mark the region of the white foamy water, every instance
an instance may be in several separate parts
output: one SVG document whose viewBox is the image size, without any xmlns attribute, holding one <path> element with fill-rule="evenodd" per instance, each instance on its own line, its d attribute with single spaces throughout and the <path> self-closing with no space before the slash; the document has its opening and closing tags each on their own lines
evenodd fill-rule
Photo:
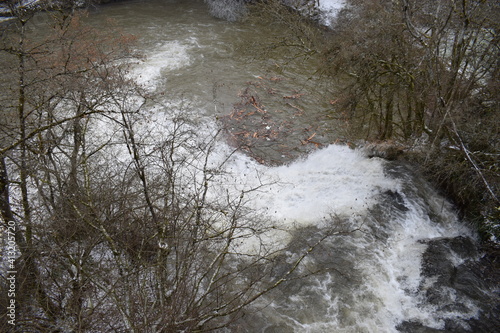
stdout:
<svg viewBox="0 0 500 333">
<path fill-rule="evenodd" d="M 421 275 L 421 262 L 423 253 L 427 247 L 421 240 L 464 235 L 472 236 L 466 227 L 460 224 L 451 207 L 432 191 L 423 193 L 416 190 L 406 194 L 403 184 L 415 186 L 411 180 L 393 179 L 384 173 L 384 160 L 366 158 L 361 152 L 343 146 L 331 145 L 287 166 L 271 167 L 261 166 L 242 156 L 231 170 L 242 178 L 236 182 L 254 185 L 256 179 L 277 181 L 267 191 L 263 190 L 251 198 L 250 204 L 270 219 L 264 220 L 289 231 L 307 226 L 316 226 L 328 231 L 329 215 L 336 215 L 351 221 L 352 228 L 359 227 L 361 231 L 325 241 L 326 247 L 333 257 L 349 254 L 352 258 L 346 266 L 338 266 L 338 271 L 353 275 L 353 281 L 332 282 L 332 274 L 320 274 L 302 285 L 299 292 L 286 295 L 282 301 L 275 301 L 265 311 L 269 316 L 269 325 L 285 325 L 295 332 L 351 332 L 398 332 L 397 325 L 404 321 L 413 321 L 437 329 L 443 329 L 445 318 L 467 318 L 477 315 L 477 307 L 470 303 L 468 314 L 443 310 L 438 312 L 438 306 L 426 304 L 424 297 L 425 291 L 419 289 L 423 282 Z M 377 207 L 381 194 L 387 191 L 399 193 L 404 210 L 393 214 L 382 214 L 383 220 L 374 213 L 386 207 Z M 261 238 L 277 247 L 286 245 L 292 238 L 289 233 L 275 230 L 267 234 L 267 238 Z M 314 254 L 309 262 L 314 264 L 316 260 Z M 383 202 L 382 206 L 390 206 L 392 202 Z M 428 201 L 424 201 L 419 195 L 425 195 Z"/>
<path fill-rule="evenodd" d="M 347 217 L 362 215 L 377 202 L 375 197 L 382 191 L 399 189 L 399 182 L 385 176 L 383 168 L 384 161 L 376 158 L 368 159 L 362 152 L 353 150 L 341 145 L 333 145 L 315 152 L 303 159 L 281 167 L 267 167 L 238 152 L 223 167 L 228 173 L 219 191 L 229 191 L 237 196 L 240 192 L 259 187 L 256 191 L 249 191 L 247 198 L 254 210 L 283 225 L 302 225 L 315 224 L 332 215 Z M 189 44 L 177 42 L 168 42 L 148 52 L 143 62 L 135 66 L 131 73 L 139 83 L 152 88 L 156 88 L 156 83 L 169 71 L 175 70 L 190 65 Z M 232 149 L 222 144 L 220 151 L 211 159 L 211 167 L 217 168 Z M 152 116 L 155 126 L 164 126 L 166 133 L 169 126 L 167 118 L 161 111 Z M 200 132 L 200 139 L 214 132 L 215 124 L 209 125 L 205 122 Z M 147 130 L 151 137 L 161 138 L 162 128 L 154 129 Z M 217 197 L 221 193 L 216 191 L 212 196 Z"/>
<path fill-rule="evenodd" d="M 328 14 L 333 15 L 337 14 L 341 9 L 345 7 L 346 4 L 344 0 L 318 0 L 318 5 L 319 9 Z"/>
<path fill-rule="evenodd" d="M 318 7 L 320 10 L 322 14 L 322 23 L 325 25 L 329 26 L 333 23 L 332 22 L 336 17 L 340 10 L 345 7 L 346 4 L 344 0 L 318 0 Z"/>
<path fill-rule="evenodd" d="M 380 159 L 367 159 L 362 153 L 350 149 L 346 146 L 333 145 L 313 153 L 303 160 L 297 161 L 289 165 L 269 169 L 269 174 L 278 179 L 278 183 L 274 185 L 265 193 L 256 198 L 256 208 L 268 211 L 269 215 L 276 219 L 292 221 L 302 224 L 316 223 L 330 215 L 348 216 L 365 214 L 363 213 L 377 202 L 374 198 L 380 191 L 398 188 L 398 183 L 384 176 L 383 163 Z"/>
<path fill-rule="evenodd" d="M 346 217 L 362 215 L 377 202 L 375 197 L 382 191 L 399 189 L 399 182 L 385 176 L 383 168 L 384 161 L 377 158 L 368 159 L 362 152 L 340 145 L 331 145 L 313 153 L 302 159 L 283 166 L 275 167 L 268 167 L 260 164 L 250 158 L 237 153 L 227 166 L 228 170 L 234 178 L 228 181 L 240 186 L 234 189 L 239 191 L 264 184 L 267 185 L 254 192 L 249 193 L 249 201 L 252 208 L 264 214 L 274 221 L 284 221 L 285 223 L 303 226 L 315 224 L 332 215 Z"/>
<path fill-rule="evenodd" d="M 338 145 L 330 145 L 288 165 L 276 167 L 263 166 L 239 151 L 226 158 L 234 150 L 222 142 L 217 142 L 207 167 L 221 171 L 221 175 L 213 179 L 210 197 L 214 202 L 231 200 L 244 194 L 245 204 L 255 213 L 249 218 L 256 218 L 263 227 L 275 227 L 257 237 L 247 237 L 239 244 L 235 244 L 237 252 L 257 252 L 262 242 L 276 249 L 285 247 L 294 241 L 294 230 L 309 227 L 329 230 L 333 215 L 348 222 L 348 226 L 359 231 L 325 240 L 325 248 L 340 273 L 346 273 L 349 279 L 340 277 L 335 271 L 319 275 L 305 281 L 290 294 L 285 288 L 276 299 L 266 299 L 264 303 L 269 306 L 259 314 L 261 326 L 252 328 L 250 322 L 246 323 L 249 332 L 272 332 L 286 326 L 286 332 L 309 333 L 336 332 L 398 332 L 396 326 L 404 321 L 414 321 L 436 329 L 443 328 L 443 318 L 475 316 L 474 311 L 462 314 L 437 310 L 436 306 L 426 305 L 421 287 L 425 284 L 421 276 L 422 255 L 427 246 L 420 240 L 468 234 L 446 203 L 434 193 L 425 193 L 429 200 L 425 201 L 414 191 L 406 192 L 414 185 L 403 179 L 395 179 L 385 172 L 386 161 L 376 158 L 367 158 L 362 152 Z M 145 61 L 137 65 L 132 72 L 139 83 L 154 90 L 161 81 L 192 64 L 194 60 L 189 51 L 196 45 L 191 37 L 183 41 L 164 42 L 147 51 Z M 159 110 L 143 126 L 146 140 L 161 139 L 171 130 L 167 112 Z M 384 208 L 378 207 L 384 192 L 398 193 L 406 210 L 395 214 L 373 214 Z M 203 179 L 202 172 L 205 154 L 191 159 L 182 179 L 187 183 Z M 201 127 L 195 129 L 200 143 L 217 130 L 211 119 L 201 119 L 205 110 L 199 110 Z M 320 7 L 326 15 L 324 19 L 332 19 L 344 5 L 344 1 L 319 1 Z M 323 254 L 314 254 L 307 263 L 315 265 Z"/>
<path fill-rule="evenodd" d="M 404 204 L 408 211 L 392 219 L 386 229 L 388 237 L 385 241 L 368 244 L 367 261 L 362 260 L 357 263 L 358 268 L 365 273 L 367 278 L 366 282 L 358 292 L 357 298 L 363 299 L 364 295 L 370 294 L 377 298 L 379 303 L 373 310 L 373 321 L 378 322 L 378 328 L 366 331 L 371 332 L 398 332 L 395 327 L 403 321 L 414 321 L 433 328 L 440 329 L 444 328 L 444 318 L 457 318 L 474 316 L 477 312 L 477 307 L 467 314 L 450 311 L 438 313 L 438 306 L 425 304 L 425 290 L 420 290 L 423 281 L 421 275 L 421 265 L 422 255 L 428 246 L 419 241 L 444 237 L 454 237 L 462 235 L 473 236 L 465 226 L 460 224 L 456 216 L 447 203 L 434 193 L 426 193 L 440 202 L 442 209 L 434 212 L 437 216 L 433 220 L 429 216 L 429 206 L 421 198 L 401 192 L 404 199 Z M 367 238 L 368 243 L 374 239 Z"/>
<path fill-rule="evenodd" d="M 189 49 L 193 46 L 188 44 L 177 41 L 170 41 L 156 46 L 156 47 L 148 51 L 144 56 L 144 60 L 134 65 L 130 75 L 135 78 L 136 82 L 150 89 L 155 89 L 159 80 L 167 76 L 171 71 L 179 69 L 190 64 L 191 60 L 189 53 Z"/>
<path fill-rule="evenodd" d="M 233 150 L 222 141 L 216 141 L 207 166 L 222 173 L 211 182 L 210 200 L 216 201 L 236 198 L 244 192 L 246 205 L 255 213 L 250 218 L 258 218 L 262 227 L 275 227 L 257 237 L 245 237 L 241 244 L 235 244 L 237 252 L 256 253 L 262 244 L 275 250 L 286 247 L 293 241 L 293 231 L 312 226 L 328 231 L 333 215 L 349 222 L 349 227 L 361 230 L 351 234 L 326 240 L 325 245 L 332 257 L 350 255 L 350 264 L 338 267 L 338 271 L 353 275 L 354 281 L 334 281 L 332 273 L 321 274 L 304 283 L 299 292 L 284 296 L 285 301 L 276 301 L 265 310 L 268 323 L 283 323 L 297 332 L 319 333 L 324 332 L 397 332 L 396 326 L 403 321 L 415 321 L 437 329 L 444 327 L 443 319 L 465 316 L 459 313 L 438 311 L 436 306 L 425 305 L 421 290 L 421 259 L 426 247 L 420 240 L 469 234 L 467 230 L 460 226 L 449 205 L 434 193 L 421 193 L 415 189 L 406 193 L 413 185 L 410 180 L 392 178 L 385 170 L 386 161 L 376 158 L 368 158 L 362 152 L 339 145 L 332 145 L 314 152 L 304 158 L 279 167 L 265 166 L 238 151 L 227 158 Z M 155 143 L 166 139 L 174 129 L 170 120 L 172 113 L 167 110 L 148 110 L 137 125 L 137 136 L 149 147 L 145 154 L 154 159 Z M 382 219 L 372 216 L 386 191 L 399 194 L 406 210 L 393 215 L 382 215 Z M 188 190 L 193 183 L 201 184 L 205 154 L 190 157 L 182 178 Z M 200 115 L 197 128 L 195 122 L 187 126 L 187 130 L 195 130 L 198 134 L 193 146 L 201 144 L 217 130 L 215 124 Z M 317 260 L 314 255 L 307 262 L 314 266 Z M 190 151 L 181 149 L 178 153 L 188 155 Z M 476 312 L 472 311 L 466 316 L 474 316 Z M 381 206 L 392 204 L 384 201 Z M 175 102 L 170 108 L 177 109 Z M 122 148 L 122 155 L 128 153 Z M 419 195 L 425 195 L 426 201 Z"/>
</svg>

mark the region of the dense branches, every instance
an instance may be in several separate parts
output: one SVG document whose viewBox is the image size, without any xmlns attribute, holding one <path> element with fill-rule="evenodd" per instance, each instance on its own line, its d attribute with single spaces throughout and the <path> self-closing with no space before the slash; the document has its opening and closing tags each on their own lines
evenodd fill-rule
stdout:
<svg viewBox="0 0 500 333">
<path fill-rule="evenodd" d="M 241 315 L 243 309 L 260 297 L 287 280 L 314 246 L 304 244 L 303 252 L 279 275 L 272 269 L 280 249 L 263 244 L 261 238 L 263 234 L 274 229 L 263 224 L 258 215 L 246 208 L 247 194 L 265 185 L 261 182 L 250 188 L 230 187 L 231 175 L 222 170 L 233 153 L 217 151 L 218 132 L 213 130 L 201 135 L 188 107 L 164 105 L 153 93 L 136 84 L 130 77 L 130 60 L 138 56 L 131 51 L 132 38 L 110 28 L 105 35 L 82 23 L 82 18 L 57 12 L 43 33 L 30 29 L 30 19 L 20 18 L 3 37 L 2 58 L 6 81 L 2 81 L 2 108 L 0 148 L 0 206 L 2 229 L 15 222 L 16 228 L 17 309 L 16 329 L 20 331 L 142 332 L 208 331 L 223 326 Z M 2 289 L 7 285 L 5 264 L 2 260 Z M 12 328 L 2 312 L 2 329 Z"/>
<path fill-rule="evenodd" d="M 410 1 L 356 1 L 341 13 L 332 36 L 332 41 L 325 53 L 330 65 L 328 69 L 337 80 L 341 99 L 339 104 L 354 128 L 360 128 L 365 138 L 380 140 L 394 139 L 407 145 L 427 143 L 427 158 L 424 162 L 433 170 L 433 175 L 459 204 L 471 211 L 482 211 L 486 220 L 490 220 L 498 203 L 498 188 L 499 174 L 493 160 L 498 157 L 499 148 L 498 125 L 498 83 L 498 16 L 500 8 L 494 1 L 450 1 L 438 3 Z M 452 176 L 455 171 L 468 174 L 468 178 Z M 433 164 L 436 159 L 441 162 Z"/>
<path fill-rule="evenodd" d="M 499 175 L 497 162 L 499 154 L 498 82 L 499 28 L 500 7 L 496 1 L 403 1 L 381 0 L 375 1 L 353 0 L 348 2 L 333 22 L 330 30 L 317 25 L 313 33 L 311 21 L 285 9 L 278 10 L 275 2 L 270 2 L 269 11 L 277 21 L 289 26 L 296 24 L 280 44 L 300 55 L 316 54 L 321 58 L 318 70 L 330 83 L 331 99 L 330 116 L 349 126 L 350 140 L 386 141 L 396 143 L 411 151 L 426 168 L 431 176 L 461 207 L 486 221 L 498 220 L 498 193 Z"/>
</svg>

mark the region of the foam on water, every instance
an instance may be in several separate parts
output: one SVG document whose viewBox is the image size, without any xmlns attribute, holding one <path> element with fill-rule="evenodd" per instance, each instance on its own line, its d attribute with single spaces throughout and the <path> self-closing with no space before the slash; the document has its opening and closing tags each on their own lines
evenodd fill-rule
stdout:
<svg viewBox="0 0 500 333">
<path fill-rule="evenodd" d="M 425 304 L 424 293 L 420 288 L 422 284 L 421 267 L 422 254 L 428 246 L 420 240 L 463 235 L 472 236 L 466 227 L 462 226 L 448 203 L 433 192 L 418 193 L 411 179 L 396 179 L 388 176 L 384 169 L 385 161 L 375 158 L 368 158 L 361 152 L 336 144 L 315 152 L 303 159 L 281 167 L 269 167 L 261 165 L 243 155 L 235 154 L 228 168 L 234 177 L 229 183 L 250 187 L 262 183 L 271 184 L 256 192 L 251 192 L 249 203 L 255 211 L 263 213 L 269 222 L 280 227 L 261 238 L 277 247 L 282 246 L 293 239 L 287 231 L 312 225 L 326 228 L 330 214 L 349 219 L 354 223 L 363 220 L 362 232 L 345 243 L 354 260 L 352 268 L 359 273 L 360 284 L 351 286 L 350 295 L 341 301 L 335 296 L 338 291 L 329 281 L 329 275 L 319 276 L 317 281 L 302 291 L 300 295 L 289 295 L 287 309 L 297 307 L 293 315 L 282 312 L 283 305 L 275 304 L 272 316 L 276 322 L 285 322 L 297 332 L 324 332 L 332 330 L 336 332 L 398 332 L 396 326 L 403 321 L 414 321 L 436 329 L 443 328 L 445 318 L 473 317 L 478 310 L 471 304 L 469 313 L 438 311 L 435 305 Z M 379 221 L 370 215 L 375 206 L 380 203 L 380 195 L 388 191 L 400 194 L 404 212 L 386 216 L 390 221 Z M 316 300 L 328 308 L 324 317 L 316 319 L 312 322 L 296 317 L 309 310 L 310 294 L 315 294 Z M 257 241 L 249 239 L 242 247 L 249 251 L 258 247 Z M 328 247 L 333 255 L 340 250 L 333 241 Z"/>
<path fill-rule="evenodd" d="M 374 198 L 380 191 L 397 188 L 399 183 L 384 176 L 383 163 L 380 159 L 368 159 L 361 153 L 348 148 L 347 146 L 332 145 L 327 148 L 316 151 L 303 160 L 298 161 L 285 166 L 269 168 L 268 173 L 279 181 L 265 193 L 256 198 L 256 209 L 267 211 L 269 215 L 276 219 L 285 220 L 305 225 L 318 222 L 332 214 L 343 216 L 361 215 L 376 202 Z"/>
<path fill-rule="evenodd" d="M 257 252 L 263 242 L 278 249 L 286 246 L 293 238 L 293 230 L 310 226 L 327 228 L 330 215 L 338 216 L 353 223 L 363 221 L 362 232 L 345 236 L 343 245 L 353 256 L 351 269 L 358 274 L 359 283 L 346 288 L 333 284 L 330 274 L 322 275 L 304 285 L 300 294 L 287 295 L 287 308 L 277 303 L 266 310 L 276 322 L 283 322 L 297 332 L 326 332 L 330 330 L 337 332 L 397 332 L 395 327 L 403 321 L 415 321 L 437 329 L 442 328 L 444 324 L 443 318 L 475 315 L 473 305 L 469 306 L 471 312 L 467 314 L 437 311 L 435 306 L 424 304 L 422 295 L 421 258 L 426 246 L 421 240 L 443 237 L 454 237 L 468 232 L 457 227 L 456 217 L 439 196 L 428 195 L 426 201 L 414 193 L 406 193 L 408 184 L 405 180 L 392 178 L 385 170 L 386 161 L 376 158 L 367 158 L 362 152 L 338 145 L 332 145 L 312 153 L 304 158 L 284 166 L 272 167 L 259 164 L 248 156 L 234 150 L 223 142 L 218 142 L 213 151 L 207 167 L 221 170 L 221 176 L 214 179 L 210 200 L 226 200 L 227 196 L 237 197 L 244 192 L 247 206 L 261 217 L 259 222 L 275 227 L 257 237 L 244 237 L 236 252 Z M 143 137 L 154 148 L 154 140 L 160 140 L 171 131 L 170 113 L 162 110 L 150 110 L 148 118 L 138 125 L 141 130 L 136 134 Z M 378 221 L 369 216 L 380 202 L 380 197 L 387 191 L 399 193 L 407 210 L 388 221 Z M 186 170 L 185 179 L 188 183 L 202 177 L 203 159 L 193 158 Z M 216 125 L 200 116 L 199 122 L 201 126 L 195 128 L 200 143 L 216 132 Z M 333 241 L 327 246 L 334 257 L 339 249 Z M 377 228 L 383 229 L 384 237 L 377 238 Z M 313 319 L 307 319 L 307 311 L 316 314 Z M 439 223 L 429 217 L 434 214 L 438 216 Z"/>
<path fill-rule="evenodd" d="M 249 186 L 257 186 L 261 183 L 269 184 L 250 199 L 254 209 L 264 213 L 274 220 L 281 220 L 303 226 L 310 224 L 315 224 L 331 215 L 348 216 L 359 216 L 377 202 L 375 198 L 380 192 L 391 189 L 396 191 L 399 187 L 399 182 L 385 176 L 383 168 L 384 161 L 376 158 L 370 159 L 365 157 L 363 153 L 340 145 L 331 145 L 326 148 L 314 152 L 305 158 L 283 166 L 275 167 L 269 167 L 259 164 L 246 156 L 236 153 L 227 168 L 234 177 L 233 183 Z"/>
<path fill-rule="evenodd" d="M 421 264 L 422 254 L 428 246 L 418 241 L 425 239 L 439 237 L 451 237 L 460 235 L 464 230 L 457 230 L 452 227 L 442 228 L 426 216 L 416 211 L 415 206 L 409 206 L 410 210 L 403 219 L 392 221 L 389 237 L 383 244 L 377 244 L 371 247 L 368 260 L 361 260 L 358 264 L 358 268 L 365 272 L 367 280 L 359 291 L 357 295 L 361 300 L 363 295 L 370 294 L 379 300 L 373 303 L 381 303 L 372 310 L 372 316 L 380 321 L 378 330 L 371 330 L 375 332 L 397 332 L 395 326 L 403 320 L 419 322 L 429 327 L 442 328 L 444 324 L 441 318 L 436 317 L 436 307 L 423 305 L 424 300 L 419 291 L 421 280 Z"/>
<path fill-rule="evenodd" d="M 322 23 L 325 25 L 329 26 L 336 17 L 340 10 L 345 7 L 346 3 L 344 0 L 318 0 L 318 7 L 320 10 L 322 14 Z"/>
<path fill-rule="evenodd" d="M 423 304 L 422 292 L 421 259 L 426 246 L 421 240 L 467 234 L 467 230 L 459 227 L 456 217 L 446 202 L 434 193 L 418 193 L 411 181 L 392 177 L 386 170 L 386 161 L 376 158 L 368 158 L 360 151 L 339 145 L 330 145 L 288 165 L 273 167 L 260 164 L 248 156 L 234 150 L 222 141 L 216 141 L 208 162 L 208 168 L 220 170 L 221 175 L 211 183 L 210 201 L 227 200 L 228 195 L 236 198 L 245 192 L 246 206 L 258 215 L 260 223 L 277 227 L 255 237 L 245 237 L 240 244 L 235 244 L 238 253 L 254 253 L 261 248 L 261 242 L 276 249 L 285 248 L 293 238 L 293 230 L 310 226 L 327 229 L 331 214 L 355 224 L 363 221 L 362 232 L 344 236 L 342 249 L 333 241 L 327 245 L 333 256 L 345 249 L 354 257 L 350 269 L 357 272 L 359 283 L 346 288 L 334 284 L 329 274 L 319 276 L 303 288 L 300 294 L 288 295 L 288 308 L 296 308 L 292 314 L 282 311 L 283 305 L 275 304 L 271 312 L 274 319 L 285 322 L 297 332 L 325 332 L 332 330 L 339 332 L 397 332 L 395 327 L 404 320 L 419 322 L 427 326 L 439 329 L 444 325 L 443 318 L 475 315 L 473 305 L 469 306 L 471 312 L 467 314 L 437 311 L 435 306 Z M 137 136 L 151 148 L 145 155 L 153 156 L 156 142 L 166 139 L 172 130 L 171 111 L 158 109 L 145 111 L 145 117 L 137 125 Z M 380 202 L 381 196 L 388 191 L 400 194 L 405 211 L 391 217 L 389 221 L 378 221 L 370 215 Z M 192 146 L 198 146 L 217 131 L 216 124 L 202 116 L 202 112 L 192 112 L 191 117 L 198 115 L 199 119 L 188 126 L 198 134 Z M 190 163 L 186 166 L 184 179 L 187 183 L 202 182 L 204 157 L 190 157 Z M 309 319 L 298 313 L 318 314 L 320 308 L 322 315 Z M 175 109 L 181 107 L 174 103 L 170 108 Z M 107 126 L 106 131 L 117 131 Z M 377 235 L 379 228 L 383 237 Z M 189 154 L 187 150 L 179 153 Z"/>
<path fill-rule="evenodd" d="M 214 201 L 225 200 L 229 197 L 237 198 L 244 193 L 246 206 L 258 215 L 260 223 L 275 227 L 257 237 L 245 237 L 237 247 L 237 252 L 257 252 L 263 242 L 280 249 L 293 240 L 293 230 L 311 226 L 327 229 L 333 215 L 349 221 L 355 228 L 362 224 L 362 231 L 345 237 L 341 250 L 333 240 L 328 248 L 334 256 L 337 251 L 343 250 L 352 256 L 350 269 L 358 274 L 355 284 L 344 286 L 337 285 L 330 273 L 311 280 L 301 288 L 301 294 L 284 296 L 288 305 L 276 303 L 267 308 L 270 322 L 284 323 L 298 332 L 397 332 L 395 327 L 403 321 L 416 321 L 433 328 L 443 328 L 443 318 L 464 315 L 473 317 L 474 313 L 463 314 L 436 312 L 436 307 L 424 304 L 422 293 L 421 261 L 426 245 L 419 240 L 440 237 L 454 237 L 468 232 L 458 227 L 457 218 L 441 198 L 433 194 L 426 194 L 427 202 L 414 193 L 407 193 L 408 182 L 388 175 L 385 167 L 388 162 L 377 158 L 368 158 L 360 151 L 339 145 L 330 145 L 288 165 L 273 167 L 260 164 L 221 141 L 214 147 L 207 165 L 210 169 L 220 169 L 220 176 L 214 178 L 209 198 Z M 132 72 L 139 83 L 154 89 L 165 73 L 175 71 L 191 64 L 190 48 L 197 46 L 194 40 L 166 42 L 149 51 L 144 62 L 137 65 Z M 370 215 L 380 202 L 381 195 L 388 191 L 399 194 L 407 210 L 399 215 L 392 216 L 389 221 L 378 221 Z M 151 117 L 143 126 L 146 140 L 160 140 L 171 128 L 166 111 L 151 110 Z M 190 113 L 200 115 L 197 140 L 201 143 L 218 130 L 211 120 L 201 119 L 204 111 Z M 194 158 L 186 171 L 186 182 L 201 181 L 204 160 Z M 330 1 L 330 10 L 338 8 L 344 2 Z M 430 218 L 429 210 L 438 215 L 439 223 Z M 315 319 L 306 319 L 308 310 Z M 378 228 L 384 236 L 378 237 Z M 318 308 L 323 317 L 317 316 Z"/>
<path fill-rule="evenodd" d="M 318 0 L 318 5 L 319 9 L 320 9 L 326 13 L 330 13 L 333 15 L 342 9 L 346 4 L 344 0 Z"/>
<path fill-rule="evenodd" d="M 179 69 L 183 67 L 187 66 L 192 62 L 189 53 L 189 49 L 193 47 L 192 43 L 185 43 L 177 41 L 170 41 L 158 45 L 146 53 L 143 60 L 135 65 L 130 73 L 131 77 L 135 78 L 136 82 L 150 89 L 156 88 L 157 83 L 167 72 Z"/>
<path fill-rule="evenodd" d="M 360 152 L 341 145 L 333 145 L 315 152 L 302 159 L 283 166 L 273 167 L 263 165 L 237 151 L 223 166 L 224 175 L 220 177 L 210 193 L 212 199 L 225 198 L 227 193 L 236 198 L 244 192 L 246 207 L 253 211 L 252 217 L 261 220 L 265 220 L 271 229 L 255 238 L 248 238 L 240 246 L 239 251 L 248 252 L 258 249 L 263 238 L 277 250 L 287 245 L 291 238 L 290 232 L 298 228 L 312 225 L 322 227 L 334 216 L 355 221 L 377 203 L 376 197 L 383 191 L 399 189 L 399 182 L 385 176 L 383 168 L 384 161 L 376 158 L 369 159 Z M 232 148 L 221 142 L 217 153 L 211 161 L 211 167 L 218 168 Z"/>
<path fill-rule="evenodd" d="M 415 321 L 436 329 L 443 328 L 445 318 L 475 316 L 474 305 L 470 304 L 471 313 L 463 314 L 437 310 L 435 305 L 426 304 L 422 294 L 421 259 L 427 245 L 418 240 L 462 235 L 468 231 L 458 228 L 457 218 L 439 196 L 430 194 L 424 202 L 416 193 L 407 193 L 408 182 L 391 177 L 385 170 L 386 161 L 376 158 L 368 158 L 360 151 L 339 145 L 332 145 L 312 153 L 302 159 L 283 166 L 273 167 L 263 165 L 230 147 L 221 140 L 214 148 L 208 164 L 209 168 L 220 169 L 221 175 L 212 184 L 210 199 L 216 201 L 245 194 L 246 206 L 262 218 L 258 220 L 268 226 L 277 226 L 257 236 L 242 238 L 241 244 L 234 244 L 236 253 L 255 253 L 261 249 L 262 242 L 275 250 L 286 247 L 293 238 L 293 230 L 309 226 L 327 228 L 331 215 L 338 216 L 355 224 L 363 220 L 362 232 L 352 236 L 345 236 L 344 244 L 353 257 L 352 270 L 356 272 L 358 282 L 348 287 L 336 285 L 329 274 L 319 276 L 304 285 L 299 294 L 287 295 L 286 308 L 283 304 L 275 303 L 266 310 L 270 322 L 284 323 L 296 332 L 397 332 L 396 326 L 403 321 Z M 371 212 L 380 202 L 381 195 L 388 191 L 399 193 L 407 210 L 388 221 L 379 221 L 371 218 Z M 146 132 L 144 138 L 152 144 L 170 131 L 169 113 L 151 109 L 150 116 L 140 127 Z M 188 182 L 201 178 L 203 159 L 193 158 L 184 178 Z M 200 116 L 201 126 L 196 128 L 199 142 L 216 132 L 216 125 Z M 339 250 L 334 241 L 328 247 L 333 256 Z M 377 228 L 383 229 L 384 238 L 377 239 Z M 430 210 L 438 216 L 439 223 L 430 218 Z"/>
</svg>

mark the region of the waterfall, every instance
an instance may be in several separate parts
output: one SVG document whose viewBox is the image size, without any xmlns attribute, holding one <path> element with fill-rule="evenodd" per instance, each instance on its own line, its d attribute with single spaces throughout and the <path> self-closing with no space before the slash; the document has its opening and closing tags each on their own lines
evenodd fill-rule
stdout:
<svg viewBox="0 0 500 333">
<path fill-rule="evenodd" d="M 475 234 L 457 216 L 450 204 L 403 163 L 370 157 L 361 150 L 354 150 L 344 145 L 332 144 L 281 166 L 263 165 L 240 151 L 232 154 L 221 172 L 225 172 L 211 194 L 215 199 L 222 192 L 236 196 L 247 188 L 258 188 L 247 193 L 246 203 L 271 230 L 262 237 L 268 245 L 287 249 L 281 254 L 285 261 L 300 255 L 304 249 L 328 234 L 298 269 L 297 274 L 305 274 L 310 271 L 319 272 L 303 279 L 290 280 L 260 300 L 238 321 L 223 332 L 353 332 L 400 332 L 452 330 L 457 332 L 466 331 L 471 320 L 479 318 L 481 311 L 486 311 L 481 298 L 474 299 L 471 290 L 455 289 L 441 277 L 444 270 L 452 271 L 459 280 L 470 264 L 482 258 L 475 249 Z M 267 36 L 264 28 L 249 22 L 234 26 L 209 17 L 198 6 L 182 12 L 185 18 L 162 2 L 158 2 L 158 15 L 153 17 L 151 10 L 129 2 L 130 8 L 113 6 L 123 17 L 140 15 L 141 9 L 148 12 L 148 21 L 134 20 L 138 33 L 146 35 L 145 58 L 130 75 L 149 88 L 179 91 L 194 104 L 195 113 L 202 119 L 198 133 L 213 131 L 217 127 L 212 113 L 215 87 L 225 87 L 226 100 L 235 103 L 238 90 L 242 89 L 245 81 L 261 75 L 262 63 L 240 62 L 229 42 L 251 35 Z M 221 137 L 211 166 L 217 166 L 234 150 Z M 319 1 L 320 7 L 327 14 L 325 20 L 342 7 L 343 1 Z M 489 297 L 492 293 L 488 290 L 473 289 L 474 293 Z M 251 238 L 240 247 L 252 252 Z M 229 112 L 232 106 L 228 101 L 218 112 Z M 162 115 L 153 121 L 160 128 Z M 444 266 L 431 261 L 431 257 L 438 258 Z M 294 76 L 307 80 L 307 73 Z"/>
<path fill-rule="evenodd" d="M 428 303 L 425 292 L 432 287 L 434 281 L 422 275 L 422 260 L 428 240 L 464 236 L 473 238 L 471 231 L 459 221 L 450 204 L 421 179 L 411 175 L 411 170 L 400 164 L 366 156 L 363 152 L 338 145 L 332 145 L 287 165 L 275 167 L 262 166 L 245 155 L 235 155 L 228 168 L 233 177 L 231 185 L 255 186 L 257 181 L 271 183 L 248 200 L 253 209 L 263 214 L 263 221 L 277 227 L 265 238 L 271 245 L 289 248 L 287 255 L 291 257 L 298 255 L 305 245 L 312 244 L 324 234 L 334 231 L 311 255 L 301 271 L 320 267 L 324 271 L 304 280 L 290 281 L 260 303 L 265 308 L 254 315 L 250 314 L 242 325 L 250 332 L 398 332 L 397 326 L 403 322 L 415 322 L 432 329 L 444 329 L 446 320 L 466 320 L 477 315 L 480 308 L 469 298 L 461 299 L 465 307 L 461 311 L 440 309 L 439 305 Z"/>
</svg>

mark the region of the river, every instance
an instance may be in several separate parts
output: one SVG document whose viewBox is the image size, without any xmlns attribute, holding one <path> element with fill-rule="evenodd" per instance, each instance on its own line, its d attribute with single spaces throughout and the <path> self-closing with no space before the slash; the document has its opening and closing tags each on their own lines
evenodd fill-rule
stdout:
<svg viewBox="0 0 500 333">
<path fill-rule="evenodd" d="M 228 328 L 226 332 L 312 332 L 412 332 L 467 331 L 472 320 L 483 310 L 481 300 L 442 281 L 442 271 L 430 258 L 429 249 L 441 249 L 441 258 L 455 274 L 454 278 L 460 279 L 461 267 L 480 258 L 475 245 L 476 237 L 467 225 L 459 220 L 450 204 L 402 162 L 385 160 L 348 147 L 340 129 L 335 129 L 324 115 L 331 101 L 323 97 L 314 74 L 314 58 L 304 62 L 287 62 L 275 56 L 263 56 L 265 47 L 284 34 L 279 26 L 252 18 L 239 22 L 229 22 L 215 18 L 208 13 L 206 3 L 199 1 L 132 0 L 100 6 L 92 10 L 87 20 L 97 27 L 111 17 L 118 27 L 139 37 L 139 48 L 145 59 L 134 65 L 132 74 L 138 82 L 155 91 L 165 93 L 165 103 L 186 105 L 208 121 L 227 130 L 225 140 L 220 142 L 222 151 L 237 143 L 243 147 L 226 164 L 232 176 L 227 179 L 237 188 L 242 184 L 253 186 L 264 179 L 272 179 L 273 185 L 248 200 L 252 208 L 266 216 L 266 223 L 276 224 L 278 232 L 267 234 L 269 242 L 287 247 L 291 258 L 302 243 L 313 244 L 327 232 L 333 233 L 313 251 L 298 273 L 319 270 L 319 274 L 287 282 L 258 301 L 245 316 Z"/>
</svg>

